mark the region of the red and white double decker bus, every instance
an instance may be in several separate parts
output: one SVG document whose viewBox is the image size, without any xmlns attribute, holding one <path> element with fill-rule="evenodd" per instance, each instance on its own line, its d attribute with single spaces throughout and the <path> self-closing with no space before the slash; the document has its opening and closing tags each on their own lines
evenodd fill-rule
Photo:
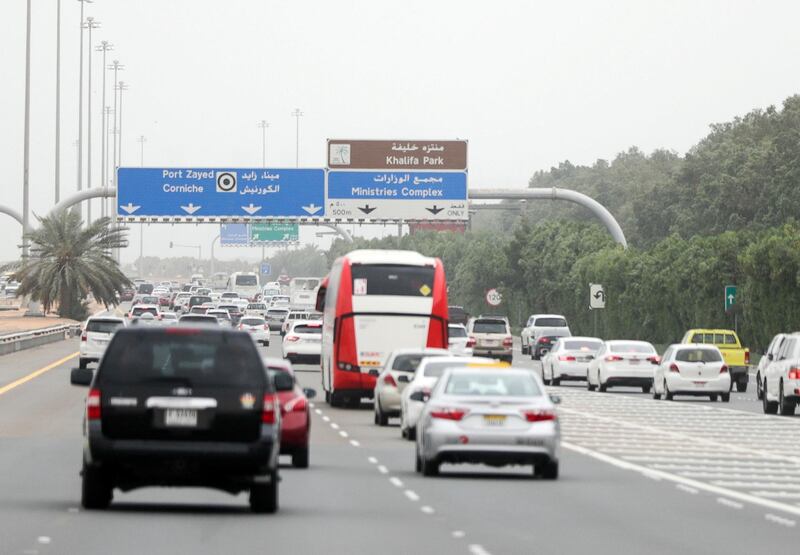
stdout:
<svg viewBox="0 0 800 555">
<path fill-rule="evenodd" d="M 412 251 L 380 250 L 355 250 L 336 260 L 320 287 L 317 298 L 317 310 L 323 312 L 323 330 L 321 356 L 322 384 L 327 401 L 333 406 L 358 405 L 362 397 L 372 397 L 376 379 L 391 352 L 397 348 L 428 347 L 448 348 L 448 307 L 446 279 L 442 262 L 437 258 L 429 258 Z"/>
</svg>

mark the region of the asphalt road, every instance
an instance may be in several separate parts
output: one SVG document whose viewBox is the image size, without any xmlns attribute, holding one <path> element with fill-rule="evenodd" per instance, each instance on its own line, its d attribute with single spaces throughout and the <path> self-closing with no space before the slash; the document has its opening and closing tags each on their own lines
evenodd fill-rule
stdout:
<svg viewBox="0 0 800 555">
<path fill-rule="evenodd" d="M 424 478 L 413 472 L 413 444 L 401 439 L 397 425 L 381 429 L 372 423 L 371 405 L 365 402 L 361 410 L 333 409 L 317 398 L 313 409 L 311 469 L 282 468 L 281 512 L 270 516 L 250 514 L 245 494 L 233 496 L 215 491 L 149 488 L 117 495 L 111 509 L 100 513 L 79 509 L 80 424 L 86 390 L 69 386 L 68 376 L 78 341 L 72 340 L 0 357 L 0 554 L 97 553 L 374 553 L 500 554 L 505 553 L 728 553 L 795 552 L 800 533 L 800 419 L 761 415 L 735 404 L 655 401 L 639 393 L 589 393 L 580 386 L 552 388 L 564 398 L 560 409 L 564 438 L 559 481 L 531 480 L 529 468 L 492 469 L 478 466 L 445 466 L 440 478 Z M 312 366 L 297 366 L 302 384 L 319 389 L 319 374 Z M 279 355 L 279 338 L 274 335 L 269 354 Z"/>
</svg>

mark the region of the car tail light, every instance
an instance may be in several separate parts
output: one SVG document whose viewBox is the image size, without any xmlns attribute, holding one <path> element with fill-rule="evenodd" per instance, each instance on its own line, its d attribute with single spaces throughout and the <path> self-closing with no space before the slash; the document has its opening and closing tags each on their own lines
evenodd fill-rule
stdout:
<svg viewBox="0 0 800 555">
<path fill-rule="evenodd" d="M 538 343 L 543 344 L 550 344 L 551 342 L 550 338 L 548 337 L 542 337 L 538 339 Z"/>
<path fill-rule="evenodd" d="M 263 327 L 264 330 L 268 330 L 269 328 L 267 324 L 264 324 Z"/>
<path fill-rule="evenodd" d="M 788 379 L 800 379 L 800 367 L 791 367 L 788 373 Z"/>
<path fill-rule="evenodd" d="M 567 355 L 560 355 L 558 360 L 563 361 L 572 362 L 576 361 L 576 357 L 575 356 Z"/>
<path fill-rule="evenodd" d="M 300 339 L 298 336 L 294 335 L 287 335 L 285 339 L 287 341 L 291 342 L 295 342 L 299 340 Z"/>
<path fill-rule="evenodd" d="M 275 424 L 277 419 L 276 414 L 279 409 L 279 402 L 274 394 L 265 394 L 263 398 L 262 422 L 266 424 Z"/>
<path fill-rule="evenodd" d="M 672 363 L 669 368 L 670 372 L 675 372 L 680 373 L 679 368 L 676 363 Z"/>
<path fill-rule="evenodd" d="M 727 373 L 728 373 L 728 368 L 727 366 L 723 364 L 720 369 L 720 374 Z"/>
<path fill-rule="evenodd" d="M 509 347 L 513 346 L 513 338 L 511 337 L 505 337 L 503 341 L 503 346 L 505 347 Z"/>
<path fill-rule="evenodd" d="M 473 337 L 469 337 L 466 344 L 467 347 L 474 347 L 476 344 L 476 339 Z"/>
<path fill-rule="evenodd" d="M 238 327 L 239 330 L 243 330 L 244 329 L 243 324 L 239 324 Z"/>
<path fill-rule="evenodd" d="M 397 384 L 392 374 L 388 373 L 383 379 L 384 384 L 394 387 L 397 387 Z"/>
<path fill-rule="evenodd" d="M 655 355 L 647 358 L 647 360 L 653 363 L 658 364 L 661 362 L 661 358 L 657 355 Z"/>
<path fill-rule="evenodd" d="M 744 354 L 744 359 L 745 365 L 749 365 L 750 363 L 750 354 L 749 350 L 746 350 Z"/>
<path fill-rule="evenodd" d="M 91 389 L 88 394 L 86 401 L 86 416 L 89 421 L 101 419 L 101 393 L 99 389 Z"/>
<path fill-rule="evenodd" d="M 552 421 L 557 419 L 555 412 L 551 410 L 525 410 L 527 411 L 521 411 L 527 422 L 533 422 Z"/>
<path fill-rule="evenodd" d="M 87 334 L 85 331 L 81 336 L 81 341 L 83 342 L 87 341 Z"/>
<path fill-rule="evenodd" d="M 608 362 L 612 362 L 624 360 L 622 359 L 624 358 L 618 355 L 609 355 L 604 358 Z"/>
<path fill-rule="evenodd" d="M 430 413 L 431 417 L 436 418 L 457 421 L 461 421 L 468 411 L 464 409 L 445 407 L 431 409 Z"/>
</svg>

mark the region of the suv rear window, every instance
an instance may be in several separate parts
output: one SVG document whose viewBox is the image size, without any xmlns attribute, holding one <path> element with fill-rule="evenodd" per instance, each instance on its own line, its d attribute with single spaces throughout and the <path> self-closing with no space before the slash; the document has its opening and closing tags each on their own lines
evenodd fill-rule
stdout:
<svg viewBox="0 0 800 555">
<path fill-rule="evenodd" d="M 533 325 L 536 327 L 567 327 L 567 323 L 564 318 L 546 317 L 536 318 L 536 319 Z"/>
<path fill-rule="evenodd" d="M 322 327 L 318 325 L 317 326 L 301 325 L 296 325 L 293 329 L 293 333 L 304 334 L 314 334 L 321 335 L 322 331 Z"/>
<path fill-rule="evenodd" d="M 267 380 L 259 355 L 249 336 L 237 334 L 203 332 L 184 334 L 168 333 L 127 333 L 123 329 L 112 341 L 107 351 L 97 378 L 103 384 L 176 383 L 190 387 L 243 386 L 264 387 Z"/>
<path fill-rule="evenodd" d="M 109 333 L 113 333 L 119 328 L 123 326 L 122 322 L 115 320 L 100 320 L 92 319 L 87 322 L 86 331 L 88 332 Z"/>
<path fill-rule="evenodd" d="M 143 313 L 148 312 L 155 316 L 159 315 L 157 309 L 150 307 L 151 308 L 134 307 L 132 314 L 134 317 L 139 316 L 141 316 Z"/>
<path fill-rule="evenodd" d="M 473 324 L 472 332 L 475 333 L 502 334 L 507 334 L 507 329 L 506 322 L 502 320 L 476 320 Z"/>
<path fill-rule="evenodd" d="M 353 295 L 375 295 L 429 297 L 432 293 L 433 289 L 434 268 L 421 266 L 383 265 L 352 265 Z"/>
</svg>

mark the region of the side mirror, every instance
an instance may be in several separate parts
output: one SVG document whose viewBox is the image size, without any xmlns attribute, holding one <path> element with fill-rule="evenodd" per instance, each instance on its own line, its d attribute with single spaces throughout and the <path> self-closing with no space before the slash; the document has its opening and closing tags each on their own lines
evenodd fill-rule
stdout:
<svg viewBox="0 0 800 555">
<path fill-rule="evenodd" d="M 287 372 L 277 371 L 273 376 L 273 381 L 276 391 L 290 391 L 294 389 L 294 379 L 292 375 Z"/>
<path fill-rule="evenodd" d="M 307 399 L 312 399 L 316 397 L 316 392 L 317 391 L 312 388 L 303 388 L 303 392 Z"/>
<path fill-rule="evenodd" d="M 410 381 L 410 380 L 409 376 L 405 375 L 400 375 L 397 381 L 403 383 L 409 383 Z"/>
<path fill-rule="evenodd" d="M 94 374 L 93 370 L 86 368 L 72 368 L 70 376 L 70 384 L 78 386 L 88 386 L 91 384 Z"/>
<path fill-rule="evenodd" d="M 770 352 L 767 356 L 767 358 L 769 361 L 773 361 L 774 359 L 774 355 L 771 353 Z"/>
<path fill-rule="evenodd" d="M 430 396 L 426 393 L 422 391 L 416 391 L 410 395 L 410 399 L 415 401 L 422 402 L 424 403 L 428 401 Z"/>
<path fill-rule="evenodd" d="M 554 404 L 560 404 L 561 402 L 561 397 L 557 395 L 551 394 L 550 397 L 551 402 Z"/>
</svg>

